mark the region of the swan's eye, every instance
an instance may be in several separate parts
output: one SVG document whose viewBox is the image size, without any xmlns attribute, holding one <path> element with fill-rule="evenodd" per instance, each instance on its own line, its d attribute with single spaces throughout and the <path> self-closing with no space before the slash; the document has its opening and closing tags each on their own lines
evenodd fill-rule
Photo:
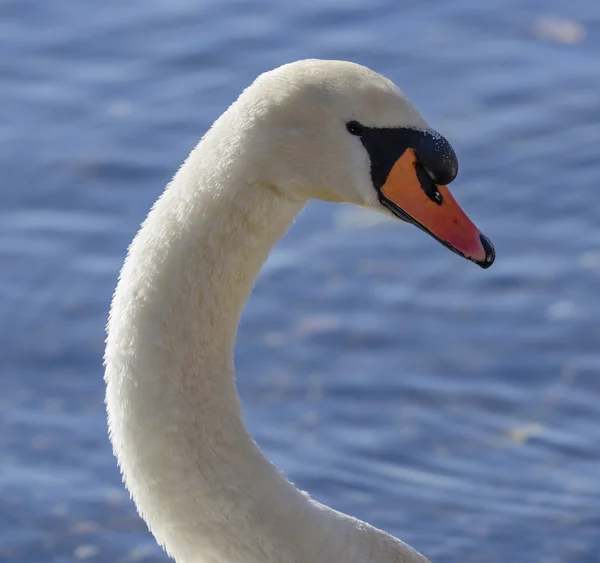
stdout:
<svg viewBox="0 0 600 563">
<path fill-rule="evenodd" d="M 365 128 L 363 125 L 356 121 L 351 121 L 346 124 L 347 131 L 353 135 L 358 136 L 363 135 Z"/>
</svg>

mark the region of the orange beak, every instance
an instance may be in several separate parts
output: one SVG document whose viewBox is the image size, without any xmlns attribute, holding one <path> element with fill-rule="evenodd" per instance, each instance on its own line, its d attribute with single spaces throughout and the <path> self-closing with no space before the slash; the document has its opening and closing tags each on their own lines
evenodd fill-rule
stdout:
<svg viewBox="0 0 600 563">
<path fill-rule="evenodd" d="M 490 267 L 495 260 L 495 252 L 492 244 L 479 230 L 459 206 L 446 186 L 435 184 L 420 165 L 414 149 L 408 149 L 394 164 L 379 192 L 380 202 L 397 216 L 415 225 L 432 236 L 451 250 L 485 268 Z"/>
</svg>

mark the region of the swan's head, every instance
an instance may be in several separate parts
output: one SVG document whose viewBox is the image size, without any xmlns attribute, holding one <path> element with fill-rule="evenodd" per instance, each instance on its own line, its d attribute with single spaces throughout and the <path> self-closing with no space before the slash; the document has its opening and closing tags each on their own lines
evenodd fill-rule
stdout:
<svg viewBox="0 0 600 563">
<path fill-rule="evenodd" d="M 461 209 L 446 186 L 455 179 L 458 169 L 457 157 L 449 142 L 430 127 L 398 87 L 386 78 L 360 65 L 338 61 L 307 60 L 286 65 L 260 76 L 242 97 L 251 107 L 247 110 L 257 119 L 250 145 L 258 148 L 264 180 L 293 198 L 312 198 L 353 204 L 389 213 L 422 229 L 451 250 L 485 268 L 491 266 L 495 257 L 494 247 Z"/>
</svg>

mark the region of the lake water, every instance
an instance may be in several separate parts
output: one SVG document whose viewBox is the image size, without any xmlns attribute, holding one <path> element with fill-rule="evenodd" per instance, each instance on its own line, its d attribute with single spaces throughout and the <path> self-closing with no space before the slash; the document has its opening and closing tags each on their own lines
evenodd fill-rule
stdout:
<svg viewBox="0 0 600 563">
<path fill-rule="evenodd" d="M 345 207 L 312 202 L 266 265 L 243 319 L 237 351 L 239 385 L 249 426 L 266 453 L 301 487 L 318 499 L 400 536 L 438 563 L 594 563 L 600 561 L 600 5 L 593 0 L 314 1 L 162 1 L 0 0 L 0 562 L 167 562 L 124 492 L 106 436 L 101 359 L 108 303 L 128 244 L 155 198 L 204 131 L 258 73 L 292 60 L 311 57 L 349 59 L 371 66 L 400 84 L 433 126 L 449 138 L 460 157 L 461 172 L 453 187 L 455 196 L 497 247 L 497 264 L 486 272 L 452 254 L 414 228 Z"/>
</svg>

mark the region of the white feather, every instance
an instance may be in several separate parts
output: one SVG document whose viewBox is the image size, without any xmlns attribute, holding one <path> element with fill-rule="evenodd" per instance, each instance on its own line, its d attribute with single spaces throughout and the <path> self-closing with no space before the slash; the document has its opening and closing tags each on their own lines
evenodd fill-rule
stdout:
<svg viewBox="0 0 600 563">
<path fill-rule="evenodd" d="M 115 293 L 110 314 L 105 361 L 110 436 L 127 488 L 154 536 L 178 563 L 424 563 L 426 559 L 392 536 L 320 504 L 295 488 L 263 455 L 245 428 L 235 384 L 233 349 L 239 318 L 256 276 L 268 254 L 310 196 L 380 209 L 370 178 L 369 162 L 359 140 L 346 131 L 345 122 L 355 119 L 367 125 L 427 128 L 427 124 L 394 84 L 366 68 L 347 62 L 311 60 L 290 64 L 260 76 L 217 121 L 192 152 L 151 211 L 131 245 Z"/>
</svg>

